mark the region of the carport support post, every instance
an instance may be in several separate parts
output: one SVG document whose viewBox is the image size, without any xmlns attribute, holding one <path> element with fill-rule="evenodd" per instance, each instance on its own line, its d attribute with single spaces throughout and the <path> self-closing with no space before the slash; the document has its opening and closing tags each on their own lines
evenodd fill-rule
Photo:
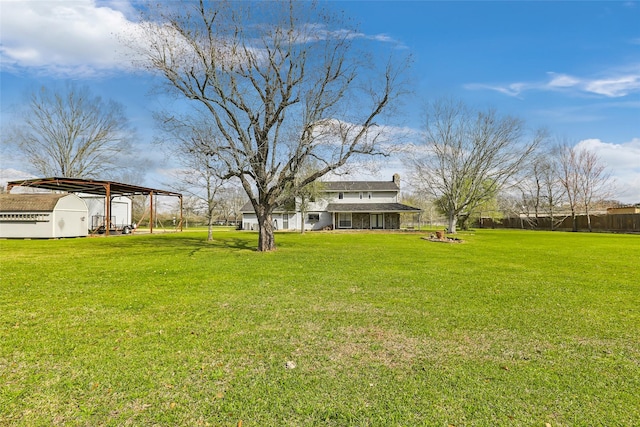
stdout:
<svg viewBox="0 0 640 427">
<path fill-rule="evenodd" d="M 180 230 L 182 233 L 183 229 L 183 200 L 182 195 L 179 196 L 180 208 Z"/>
<path fill-rule="evenodd" d="M 108 236 L 110 235 L 110 225 L 111 203 L 111 197 L 110 184 L 105 185 L 105 222 L 106 220 L 105 229 L 105 235 Z"/>
<path fill-rule="evenodd" d="M 152 190 L 150 193 L 150 220 L 149 224 L 150 230 L 150 234 L 154 233 L 153 232 L 154 211 L 154 203 L 153 198 L 154 200 L 154 194 Z"/>
</svg>

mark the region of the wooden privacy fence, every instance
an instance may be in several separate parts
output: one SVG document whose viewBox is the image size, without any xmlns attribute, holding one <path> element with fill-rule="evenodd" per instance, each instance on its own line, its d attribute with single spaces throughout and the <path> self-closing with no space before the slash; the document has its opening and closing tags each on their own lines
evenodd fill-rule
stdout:
<svg viewBox="0 0 640 427">
<path fill-rule="evenodd" d="M 640 232 L 640 214 L 616 214 L 612 215 L 590 215 L 592 230 L 597 231 L 626 232 Z M 548 230 L 552 229 L 550 217 L 527 218 L 512 217 L 494 220 L 490 218 L 484 218 L 475 224 L 476 227 L 485 228 L 512 228 L 527 229 Z M 554 230 L 570 231 L 573 229 L 571 216 L 558 216 L 554 218 Z M 587 215 L 579 215 L 577 218 L 577 227 L 579 231 L 589 231 Z"/>
</svg>

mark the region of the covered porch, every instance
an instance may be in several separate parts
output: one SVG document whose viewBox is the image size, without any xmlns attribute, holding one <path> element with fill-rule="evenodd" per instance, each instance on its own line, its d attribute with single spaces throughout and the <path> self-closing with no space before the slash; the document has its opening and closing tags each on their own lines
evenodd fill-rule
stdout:
<svg viewBox="0 0 640 427">
<path fill-rule="evenodd" d="M 361 204 L 328 204 L 327 209 L 332 215 L 334 229 L 360 229 L 383 230 L 395 230 L 400 229 L 400 213 L 419 213 L 420 209 L 398 203 L 363 203 Z"/>
</svg>

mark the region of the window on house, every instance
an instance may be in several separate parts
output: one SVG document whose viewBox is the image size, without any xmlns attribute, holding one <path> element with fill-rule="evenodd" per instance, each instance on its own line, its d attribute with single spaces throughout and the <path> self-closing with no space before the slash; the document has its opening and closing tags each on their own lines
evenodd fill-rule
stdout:
<svg viewBox="0 0 640 427">
<path fill-rule="evenodd" d="M 341 228 L 351 228 L 352 226 L 352 217 L 351 213 L 338 213 L 338 227 Z"/>
<path fill-rule="evenodd" d="M 372 193 L 370 192 L 368 192 L 368 199 L 371 199 L 372 197 Z"/>
<path fill-rule="evenodd" d="M 359 194 L 359 198 L 362 199 L 363 199 L 363 194 L 361 191 Z"/>
<path fill-rule="evenodd" d="M 344 194 L 343 192 L 339 192 L 338 195 L 338 199 L 342 200 L 343 198 L 344 200 Z"/>
<path fill-rule="evenodd" d="M 313 223 L 318 222 L 320 218 L 320 214 L 318 213 L 312 213 L 308 214 L 308 222 Z"/>
</svg>

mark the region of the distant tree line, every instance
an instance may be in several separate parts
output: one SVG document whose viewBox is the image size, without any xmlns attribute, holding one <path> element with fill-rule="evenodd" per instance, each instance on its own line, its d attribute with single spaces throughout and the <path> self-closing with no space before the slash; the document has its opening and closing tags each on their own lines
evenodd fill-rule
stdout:
<svg viewBox="0 0 640 427">
<path fill-rule="evenodd" d="M 554 230 L 567 219 L 571 217 L 571 230 L 578 231 L 578 217 L 585 216 L 588 230 L 592 231 L 591 218 L 594 212 L 603 213 L 607 208 L 624 206 L 620 202 L 612 199 L 614 183 L 606 166 L 594 152 L 573 145 L 566 141 L 553 141 L 540 132 L 539 139 L 523 161 L 500 182 L 495 176 L 502 171 L 502 161 L 497 162 L 489 169 L 477 168 L 484 173 L 474 172 L 474 160 L 485 162 L 489 156 L 485 154 L 474 155 L 474 159 L 461 160 L 450 156 L 434 156 L 428 160 L 444 166 L 439 168 L 415 162 L 413 178 L 417 184 L 415 192 L 409 196 L 413 200 L 423 200 L 430 204 L 431 217 L 434 207 L 440 215 L 446 216 L 449 232 L 455 232 L 454 225 L 466 230 L 472 224 L 482 226 L 484 219 L 489 219 L 488 223 L 494 223 L 503 218 L 515 218 L 528 228 L 542 228 Z M 489 137 L 476 142 L 470 141 L 471 145 L 488 142 Z M 478 147 L 473 147 L 464 151 L 471 154 Z M 513 149 L 516 142 L 512 141 L 506 149 Z M 427 180 L 420 178 L 423 173 L 429 176 Z M 433 177 L 435 170 L 441 176 Z M 430 185 L 424 190 L 425 183 Z"/>
<path fill-rule="evenodd" d="M 428 200 L 447 218 L 448 232 L 455 233 L 458 227 L 467 228 L 471 222 L 484 217 L 517 217 L 534 225 L 543 217 L 551 218 L 551 229 L 568 214 L 573 220 L 573 230 L 577 231 L 577 215 L 585 214 L 591 232 L 590 213 L 613 194 L 613 182 L 606 166 L 595 153 L 571 144 L 567 141 L 554 142 L 543 129 L 528 134 L 522 119 L 500 115 L 494 110 L 473 110 L 460 101 L 438 100 L 427 107 L 423 143 L 413 151 L 411 179 L 415 190 L 415 196 Z"/>
</svg>

